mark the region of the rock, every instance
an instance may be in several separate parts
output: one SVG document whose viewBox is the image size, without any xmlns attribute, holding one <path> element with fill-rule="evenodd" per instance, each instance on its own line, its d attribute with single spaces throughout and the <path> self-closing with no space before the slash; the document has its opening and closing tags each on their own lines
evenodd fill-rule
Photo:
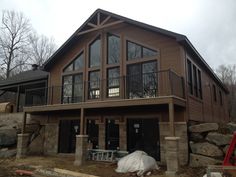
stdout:
<svg viewBox="0 0 236 177">
<path fill-rule="evenodd" d="M 190 143 L 190 148 L 191 146 L 192 153 L 197 154 L 213 157 L 219 157 L 223 156 L 223 152 L 216 146 L 207 142 L 203 142 L 205 143 Z"/>
<path fill-rule="evenodd" d="M 202 133 L 191 133 L 190 136 L 190 140 L 195 142 L 202 141 L 204 139 L 203 135 L 200 134 Z"/>
<path fill-rule="evenodd" d="M 11 146 L 16 144 L 17 136 L 16 130 L 12 128 L 1 128 L 0 131 L 0 146 Z"/>
<path fill-rule="evenodd" d="M 16 154 L 16 149 L 9 150 L 6 148 L 2 149 L 0 151 L 0 158 L 5 158 L 14 157 Z"/>
<path fill-rule="evenodd" d="M 234 133 L 232 132 L 236 131 L 236 124 L 231 122 L 232 123 L 228 123 L 226 126 L 226 127 L 229 131 L 230 133 Z"/>
<path fill-rule="evenodd" d="M 222 164 L 222 161 L 214 159 L 214 158 L 204 156 L 190 153 L 190 167 L 206 167 L 208 165 Z"/>
<path fill-rule="evenodd" d="M 206 138 L 207 141 L 208 139 L 208 141 L 213 143 L 219 146 L 230 144 L 232 137 L 232 135 L 225 135 L 218 133 L 214 132 L 210 132 L 210 134 L 209 132 Z"/>
<path fill-rule="evenodd" d="M 202 124 L 194 125 L 189 127 L 189 131 L 192 132 L 200 133 L 202 132 L 213 131 L 218 130 L 219 127 L 217 123 L 204 123 Z"/>
</svg>

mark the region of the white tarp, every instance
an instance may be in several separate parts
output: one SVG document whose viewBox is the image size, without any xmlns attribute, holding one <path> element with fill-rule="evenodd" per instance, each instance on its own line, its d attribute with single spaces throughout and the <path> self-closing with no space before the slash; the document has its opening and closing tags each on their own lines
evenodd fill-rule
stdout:
<svg viewBox="0 0 236 177">
<path fill-rule="evenodd" d="M 116 172 L 120 173 L 135 172 L 136 172 L 138 176 L 142 176 L 145 173 L 152 170 L 156 170 L 159 169 L 156 163 L 156 160 L 153 158 L 147 155 L 145 152 L 141 151 L 136 151 L 122 158 L 118 161 L 118 166 L 116 170 Z"/>
<path fill-rule="evenodd" d="M 211 175 L 211 177 L 222 177 L 222 174 L 218 172 L 212 172 Z M 202 177 L 207 177 L 207 174 L 206 174 Z"/>
</svg>

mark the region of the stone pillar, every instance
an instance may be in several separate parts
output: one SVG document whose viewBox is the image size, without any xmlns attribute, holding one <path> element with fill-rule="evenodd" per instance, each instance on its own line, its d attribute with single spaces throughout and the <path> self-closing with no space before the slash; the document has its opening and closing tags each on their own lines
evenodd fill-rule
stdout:
<svg viewBox="0 0 236 177">
<path fill-rule="evenodd" d="M 178 155 L 179 147 L 179 137 L 165 137 L 166 145 L 166 155 L 165 153 L 166 159 L 167 168 L 166 175 L 169 176 L 175 176 L 177 171 L 179 170 L 179 159 Z"/>
<path fill-rule="evenodd" d="M 121 122 L 120 124 L 119 122 L 119 146 L 120 150 L 125 151 L 127 150 L 127 137 L 126 126 L 125 122 Z"/>
<path fill-rule="evenodd" d="M 100 122 L 99 124 L 98 122 L 99 130 L 99 135 L 98 140 L 99 138 L 98 142 L 99 141 L 98 143 L 99 149 L 105 149 L 105 123 L 104 122 Z"/>
<path fill-rule="evenodd" d="M 28 151 L 29 135 L 30 134 L 18 134 L 17 147 L 17 153 L 16 157 L 19 158 L 25 157 Z"/>
<path fill-rule="evenodd" d="M 88 140 L 88 135 L 76 135 L 76 147 L 75 158 L 74 165 L 79 166 L 83 164 L 86 160 L 87 156 Z"/>
</svg>

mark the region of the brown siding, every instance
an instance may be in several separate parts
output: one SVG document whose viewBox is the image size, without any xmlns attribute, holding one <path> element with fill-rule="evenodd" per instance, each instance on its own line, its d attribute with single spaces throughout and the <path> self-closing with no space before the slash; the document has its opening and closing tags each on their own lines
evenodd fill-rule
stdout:
<svg viewBox="0 0 236 177">
<path fill-rule="evenodd" d="M 188 99 L 187 97 L 189 109 L 189 120 L 199 121 L 206 122 L 225 122 L 229 121 L 228 113 L 227 112 L 228 108 L 226 103 L 227 97 L 226 93 L 221 88 L 209 75 L 204 69 L 203 67 L 199 65 L 197 61 L 192 57 L 188 57 L 191 61 L 194 64 L 201 70 L 202 86 L 202 95 L 203 99 L 200 99 L 193 96 L 188 93 Z M 216 90 L 217 102 L 214 101 L 213 94 L 213 83 L 216 87 Z M 220 105 L 219 90 L 221 90 L 223 99 L 223 105 Z"/>
</svg>

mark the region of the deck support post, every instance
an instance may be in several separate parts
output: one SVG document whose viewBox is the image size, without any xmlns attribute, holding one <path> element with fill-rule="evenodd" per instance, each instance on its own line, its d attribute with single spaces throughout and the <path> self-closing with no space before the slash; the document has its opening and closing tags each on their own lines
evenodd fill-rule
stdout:
<svg viewBox="0 0 236 177">
<path fill-rule="evenodd" d="M 85 127 L 84 122 L 84 118 L 85 120 L 84 115 L 84 108 L 81 108 L 80 117 L 80 135 L 84 135 L 84 125 Z"/>
<path fill-rule="evenodd" d="M 17 153 L 16 158 L 22 158 L 26 156 L 28 151 L 29 138 L 29 134 L 18 134 L 17 145 Z"/>
<path fill-rule="evenodd" d="M 174 118 L 174 106 L 173 102 L 170 102 L 169 105 L 169 118 L 170 132 L 171 134 L 169 135 L 174 137 L 175 135 Z"/>
<path fill-rule="evenodd" d="M 74 165 L 79 166 L 83 165 L 85 162 L 87 158 L 88 142 L 88 135 L 76 135 L 76 147 L 75 158 Z"/>
<path fill-rule="evenodd" d="M 166 155 L 165 153 L 167 167 L 166 176 L 171 177 L 177 176 L 176 175 L 176 173 L 179 169 L 179 157 L 178 153 L 179 149 L 179 137 L 165 137 L 166 145 Z"/>
<path fill-rule="evenodd" d="M 81 108 L 80 119 L 80 134 L 78 135 L 76 135 L 76 141 L 75 158 L 74 165 L 78 166 L 83 165 L 87 158 L 88 144 L 88 135 L 84 135 L 84 133 L 85 127 L 84 129 L 85 123 L 84 108 Z"/>
<path fill-rule="evenodd" d="M 26 123 L 27 113 L 25 112 L 23 112 L 22 125 L 21 134 L 24 134 L 25 133 Z"/>
<path fill-rule="evenodd" d="M 18 84 L 17 88 L 17 92 L 16 101 L 16 110 L 14 111 L 19 112 L 19 108 L 20 98 L 20 87 Z"/>
</svg>

